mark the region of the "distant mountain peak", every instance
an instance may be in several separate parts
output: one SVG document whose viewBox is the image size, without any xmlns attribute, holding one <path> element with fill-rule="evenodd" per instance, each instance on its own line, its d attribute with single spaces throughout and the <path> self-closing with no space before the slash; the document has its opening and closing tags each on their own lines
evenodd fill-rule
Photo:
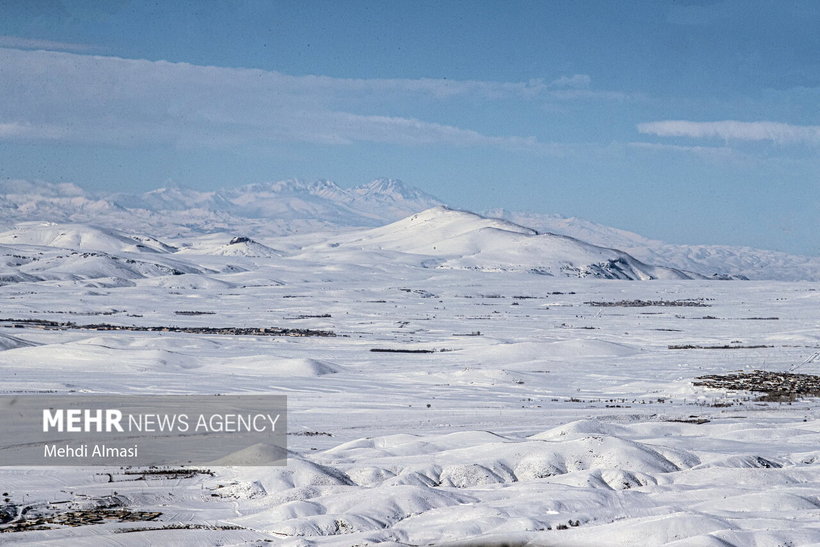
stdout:
<svg viewBox="0 0 820 547">
<path fill-rule="evenodd" d="M 74 184 L 11 179 L 0 181 L 0 235 L 21 223 L 47 220 L 65 225 L 78 224 L 100 225 L 116 230 L 109 234 L 73 229 L 49 239 L 43 229 L 29 244 L 123 250 L 140 252 L 150 248 L 160 253 L 172 253 L 178 250 L 155 239 L 131 235 L 135 230 L 152 232 L 163 237 L 228 232 L 239 232 L 257 238 L 339 229 L 374 227 L 412 217 L 401 224 L 410 228 L 443 229 L 458 232 L 474 223 L 482 238 L 495 238 L 494 230 L 527 234 L 560 234 L 607 249 L 618 249 L 647 264 L 657 264 L 710 277 L 717 273 L 719 277 L 790 280 L 820 280 L 820 257 L 794 255 L 745 247 L 667 244 L 623 230 L 572 217 L 550 214 L 492 209 L 477 217 L 472 213 L 444 207 L 442 201 L 397 179 L 379 178 L 361 185 L 346 189 L 326 179 L 309 182 L 299 179 L 289 179 L 218 190 L 204 190 L 171 183 L 162 188 L 140 193 L 89 192 Z M 244 256 L 263 256 L 274 251 L 254 247 Z M 228 252 L 238 252 L 253 241 L 225 247 Z M 125 240 L 116 237 L 117 232 L 130 238 Z"/>
<path fill-rule="evenodd" d="M 332 181 L 324 179 L 320 179 L 307 186 L 307 191 L 311 194 L 328 199 L 346 202 L 352 199 L 350 192 L 342 188 Z"/>
<path fill-rule="evenodd" d="M 432 196 L 414 187 L 407 185 L 400 180 L 388 178 L 379 178 L 367 183 L 356 187 L 351 190 L 361 196 L 367 196 L 371 197 L 376 196 L 390 198 L 397 201 L 426 200 L 438 203 L 442 203 Z"/>
<path fill-rule="evenodd" d="M 327 179 L 320 179 L 307 186 L 312 190 L 328 190 L 326 189 L 335 190 L 342 190 L 334 181 Z"/>
<path fill-rule="evenodd" d="M 307 191 L 309 187 L 309 183 L 300 179 L 284 179 L 284 180 L 255 183 L 245 185 L 235 188 L 225 190 L 226 194 L 272 193 L 286 193 L 303 192 Z"/>
</svg>

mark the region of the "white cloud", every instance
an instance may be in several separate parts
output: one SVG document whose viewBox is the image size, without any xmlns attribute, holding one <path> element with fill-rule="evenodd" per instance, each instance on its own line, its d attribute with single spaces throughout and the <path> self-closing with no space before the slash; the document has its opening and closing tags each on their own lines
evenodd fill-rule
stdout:
<svg viewBox="0 0 820 547">
<path fill-rule="evenodd" d="M 66 51 L 77 51 L 81 52 L 94 50 L 94 47 L 86 44 L 71 43 L 37 39 L 32 39 L 5 35 L 0 36 L 0 47 L 16 48 L 23 49 L 36 49 Z"/>
<path fill-rule="evenodd" d="M 550 92 L 552 98 L 564 100 L 594 100 L 598 101 L 602 100 L 620 102 L 626 101 L 639 100 L 644 98 L 643 94 L 631 93 L 626 93 L 611 91 L 599 91 L 588 89 L 584 89 L 580 88 L 576 89 L 566 88 L 568 89 L 557 89 Z"/>
<path fill-rule="evenodd" d="M 729 147 L 722 146 L 718 147 L 708 146 L 688 146 L 642 142 L 630 142 L 626 145 L 632 148 L 660 152 L 670 152 L 690 154 L 710 158 L 717 158 L 724 159 L 737 156 L 737 152 Z"/>
<path fill-rule="evenodd" d="M 68 133 L 62 128 L 46 124 L 35 125 L 27 122 L 13 122 L 0 122 L 0 139 L 9 139 L 18 138 L 23 139 L 52 140 L 64 138 Z"/>
<path fill-rule="evenodd" d="M 465 95 L 487 101 L 502 98 L 532 98 L 547 92 L 550 86 L 538 80 L 518 83 L 417 79 L 344 79 L 321 76 L 292 76 L 272 71 L 219 67 L 85 55 L 60 52 L 0 49 L 0 139 L 51 139 L 124 145 L 151 143 L 221 147 L 276 141 L 297 141 L 330 144 L 369 142 L 404 144 L 444 144 L 458 146 L 488 146 L 527 151 L 554 153 L 561 147 L 538 141 L 534 137 L 488 135 L 468 129 L 405 117 L 384 115 L 385 103 L 412 96 L 444 100 Z M 569 81 L 583 83 L 584 76 L 571 76 Z"/>
<path fill-rule="evenodd" d="M 590 87 L 591 79 L 589 75 L 583 74 L 577 74 L 570 76 L 563 76 L 551 82 L 549 87 L 558 88 L 586 89 Z"/>
<path fill-rule="evenodd" d="M 820 126 L 800 126 L 783 123 L 763 121 L 751 122 L 732 121 L 698 122 L 679 120 L 668 120 L 643 123 L 637 126 L 639 132 L 665 137 L 718 138 L 727 141 L 731 140 L 754 141 L 769 141 L 779 144 L 820 144 Z"/>
<path fill-rule="evenodd" d="M 56 183 L 40 180 L 31 181 L 22 179 L 9 179 L 5 180 L 0 180 L 0 194 L 6 195 L 15 194 L 31 196 L 35 195 L 53 197 L 78 197 L 86 195 L 84 190 L 72 183 Z"/>
</svg>

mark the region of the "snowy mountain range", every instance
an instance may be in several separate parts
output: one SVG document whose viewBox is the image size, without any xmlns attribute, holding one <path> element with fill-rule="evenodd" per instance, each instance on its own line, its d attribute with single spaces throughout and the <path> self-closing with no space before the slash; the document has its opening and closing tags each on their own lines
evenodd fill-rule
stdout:
<svg viewBox="0 0 820 547">
<path fill-rule="evenodd" d="M 628 231 L 599 224 L 582 219 L 535 213 L 513 212 L 500 209 L 493 209 L 483 213 L 490 217 L 504 219 L 529 226 L 541 232 L 551 232 L 569 235 L 596 245 L 617 248 L 642 261 L 711 276 L 718 273 L 730 276 L 764 280 L 797 281 L 801 280 L 820 281 L 820 257 L 795 255 L 777 251 L 756 249 L 749 247 L 715 245 L 673 244 L 651 239 Z"/>
<path fill-rule="evenodd" d="M 268 246 L 268 240 L 294 234 L 343 233 L 344 237 L 335 237 L 336 253 L 354 248 L 422 255 L 425 267 L 526 271 L 543 274 L 638 279 L 661 278 L 736 278 L 820 281 L 820 257 L 807 257 L 741 247 L 705 245 L 673 245 L 581 219 L 494 209 L 481 215 L 444 208 L 441 200 L 393 179 L 379 179 L 347 190 L 328 180 L 310 182 L 291 180 L 255 184 L 210 192 L 178 187 L 163 188 L 139 194 L 87 192 L 76 185 L 15 180 L 0 182 L 0 231 L 0 245 L 23 245 L 33 248 L 56 248 L 107 253 L 167 254 L 186 246 L 195 248 L 210 234 L 203 250 L 212 255 L 246 257 L 273 257 L 281 255 L 279 240 Z M 162 263 L 153 268 L 142 267 L 130 277 L 181 269 L 175 265 Z M 316 252 L 322 247 L 309 238 L 305 244 Z M 25 277 L 25 267 L 6 279 Z M 121 272 L 98 264 L 93 270 Z M 44 278 L 42 270 L 28 275 Z M 200 271 L 195 265 L 187 271 Z"/>
<path fill-rule="evenodd" d="M 529 228 L 506 221 L 488 218 L 474 213 L 454 210 L 441 206 L 426 210 L 385 226 L 373 229 L 346 233 L 325 245 L 340 252 L 347 248 L 395 251 L 419 255 L 425 267 L 503 272 L 508 271 L 526 271 L 537 274 L 564 277 L 593 277 L 607 279 L 691 279 L 704 277 L 690 272 L 646 264 L 621 251 L 589 244 L 571 237 L 549 233 L 543 234 Z"/>
<path fill-rule="evenodd" d="M 0 228 L 11 228 L 18 222 L 47 220 L 63 223 L 91 223 L 127 231 L 136 226 L 157 234 L 232 232 L 238 227 L 258 237 L 314 231 L 342 226 L 377 226 L 443 203 L 433 197 L 393 179 L 378 179 L 369 183 L 346 190 L 330 181 L 309 182 L 293 180 L 254 184 L 231 189 L 206 191 L 177 187 L 162 188 L 139 194 L 115 193 L 107 194 L 86 192 L 76 185 L 14 180 L 0 183 Z"/>
</svg>

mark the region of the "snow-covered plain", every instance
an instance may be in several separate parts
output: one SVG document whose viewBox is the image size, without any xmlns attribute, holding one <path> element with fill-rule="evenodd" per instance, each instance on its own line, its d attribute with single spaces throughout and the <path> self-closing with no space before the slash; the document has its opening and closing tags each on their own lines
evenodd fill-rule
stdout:
<svg viewBox="0 0 820 547">
<path fill-rule="evenodd" d="M 139 470 L 81 467 L 0 469 L 5 503 L 44 516 L 46 529 L 2 533 L 1 542 L 64 545 L 250 544 L 309 545 L 798 545 L 820 543 L 820 417 L 815 398 L 781 402 L 760 401 L 757 394 L 728 392 L 692 385 L 697 376 L 750 370 L 818 372 L 820 344 L 820 283 L 704 280 L 571 239 L 539 235 L 526 228 L 438 207 L 387 227 L 233 241 L 227 234 L 131 234 L 102 227 L 25 225 L 0 235 L 2 253 L 1 319 L 38 319 L 84 325 L 282 327 L 332 330 L 337 337 L 261 337 L 168 332 L 49 330 L 0 322 L 0 368 L 2 393 L 267 393 L 288 395 L 288 465 L 284 467 L 207 467 L 208 473 L 139 476 Z M 604 270 L 587 267 L 616 256 L 632 266 L 633 278 L 665 277 L 646 281 L 603 280 Z M 53 516 L 97 507 L 106 518 L 79 526 L 57 524 Z M 114 509 L 161 516 L 151 520 L 121 521 Z M 373 353 L 372 349 L 433 350 L 428 353 Z"/>
</svg>

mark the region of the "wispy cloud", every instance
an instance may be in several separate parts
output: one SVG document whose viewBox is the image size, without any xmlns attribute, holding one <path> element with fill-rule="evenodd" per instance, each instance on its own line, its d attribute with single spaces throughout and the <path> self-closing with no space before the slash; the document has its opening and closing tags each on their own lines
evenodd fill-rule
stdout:
<svg viewBox="0 0 820 547">
<path fill-rule="evenodd" d="M 729 147 L 722 146 L 718 147 L 710 146 L 687 146 L 657 143 L 639 142 L 630 142 L 626 145 L 631 148 L 659 152 L 669 152 L 698 155 L 705 158 L 724 159 L 736 156 L 737 152 Z"/>
<path fill-rule="evenodd" d="M 4 47 L 22 49 L 34 49 L 64 51 L 87 52 L 97 49 L 93 46 L 85 44 L 62 42 L 38 39 L 25 38 L 6 35 L 0 35 L 0 47 Z"/>
<path fill-rule="evenodd" d="M 636 93 L 625 93 L 614 91 L 583 89 L 566 89 L 557 89 L 550 92 L 550 98 L 559 99 L 564 101 L 571 100 L 577 100 L 619 102 L 639 100 L 644 99 L 644 95 Z"/>
<path fill-rule="evenodd" d="M 763 121 L 749 122 L 734 121 L 698 122 L 679 120 L 668 120 L 643 123 L 637 126 L 639 132 L 664 137 L 716 138 L 728 141 L 732 140 L 749 141 L 769 141 L 779 144 L 820 144 L 820 126 L 802 126 L 776 122 Z"/>
<path fill-rule="evenodd" d="M 472 130 L 407 118 L 383 116 L 366 116 L 347 113 L 330 112 L 312 113 L 304 112 L 299 114 L 299 119 L 306 122 L 308 127 L 321 126 L 321 133 L 312 128 L 304 138 L 319 139 L 326 142 L 348 144 L 360 139 L 362 135 L 367 135 L 367 141 L 413 145 L 445 144 L 456 146 L 490 146 L 518 150 L 538 152 L 560 152 L 561 146 L 540 142 L 533 137 L 503 137 L 489 136 Z"/>
<path fill-rule="evenodd" d="M 59 127 L 46 124 L 34 124 L 27 122 L 0 122 L 0 139 L 15 139 L 13 138 L 44 140 L 54 140 L 63 138 L 67 135 L 67 131 Z"/>
<path fill-rule="evenodd" d="M 408 95 L 443 100 L 465 96 L 487 101 L 507 98 L 532 99 L 556 89 L 575 91 L 589 83 L 588 77 L 576 75 L 548 83 L 538 80 L 518 83 L 419 79 L 345 79 L 322 76 L 293 76 L 273 71 L 219 67 L 85 55 L 61 52 L 0 49 L 0 139 L 52 139 L 125 145 L 152 143 L 222 147 L 253 143 L 296 141 L 329 144 L 372 142 L 417 145 L 487 146 L 538 153 L 560 153 L 562 146 L 538 141 L 535 137 L 489 135 L 474 130 L 385 112 L 385 100 L 400 101 Z"/>
<path fill-rule="evenodd" d="M 77 197 L 85 195 L 85 191 L 78 186 L 72 183 L 57 183 L 36 179 L 37 180 L 14 179 L 0 180 L 0 194 L 15 194 L 33 196 L 64 197 Z"/>
<path fill-rule="evenodd" d="M 549 85 L 550 88 L 561 88 L 584 89 L 589 88 L 591 84 L 591 76 L 584 74 L 575 74 L 571 76 L 563 76 L 553 81 Z"/>
</svg>

